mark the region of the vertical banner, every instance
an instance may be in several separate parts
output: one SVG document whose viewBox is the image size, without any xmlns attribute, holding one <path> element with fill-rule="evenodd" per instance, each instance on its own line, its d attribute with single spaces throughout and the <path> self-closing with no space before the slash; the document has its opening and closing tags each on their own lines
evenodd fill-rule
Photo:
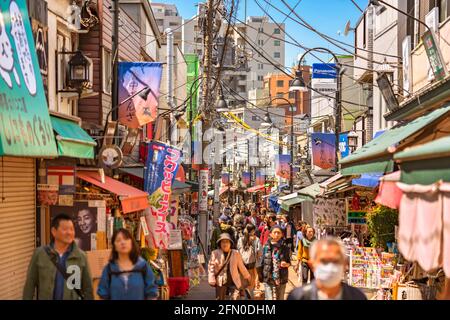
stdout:
<svg viewBox="0 0 450 320">
<path fill-rule="evenodd" d="M 242 175 L 242 183 L 244 188 L 246 188 L 250 187 L 250 184 L 251 176 L 250 172 L 243 172 Z"/>
<path fill-rule="evenodd" d="M 149 195 L 150 208 L 146 212 L 146 216 L 150 231 L 149 241 L 152 243 L 153 247 L 167 249 L 171 227 L 170 218 L 171 208 L 171 199 L 172 185 L 174 181 L 181 162 L 182 151 L 158 142 L 153 142 L 149 144 L 148 154 L 144 176 L 144 189 Z"/>
<path fill-rule="evenodd" d="M 290 178 L 290 170 L 291 156 L 289 155 L 281 154 L 275 156 L 276 175 L 281 178 L 288 179 Z"/>
<path fill-rule="evenodd" d="M 344 134 L 340 134 L 339 145 L 340 152 L 341 156 L 342 159 L 350 155 L 350 151 L 348 143 L 348 133 L 342 133 Z"/>
<path fill-rule="evenodd" d="M 157 111 L 158 101 L 162 71 L 162 64 L 151 62 L 119 62 L 118 78 L 119 104 L 134 95 L 134 97 L 119 106 L 119 122 L 124 125 L 130 128 L 138 128 L 155 120 L 157 116 Z"/>
<path fill-rule="evenodd" d="M 207 211 L 208 207 L 208 180 L 209 170 L 207 169 L 202 169 L 200 170 L 199 171 L 199 200 L 199 211 Z"/>
<path fill-rule="evenodd" d="M 223 185 L 228 186 L 230 183 L 230 174 L 228 173 L 222 173 L 222 183 Z"/>
<path fill-rule="evenodd" d="M 330 169 L 335 167 L 336 152 L 335 151 L 335 134 L 331 133 L 312 133 L 311 137 L 312 141 L 313 164 L 318 167 L 322 169 Z"/>
<path fill-rule="evenodd" d="M 54 157 L 58 155 L 56 143 L 50 118 L 36 49 L 34 42 L 26 1 L 22 0 L 14 1 L 0 1 L 0 8 L 0 134 L 0 155 L 47 157 Z"/>
<path fill-rule="evenodd" d="M 256 174 L 255 184 L 256 186 L 260 186 L 265 184 L 265 177 L 262 171 L 257 171 Z"/>
</svg>

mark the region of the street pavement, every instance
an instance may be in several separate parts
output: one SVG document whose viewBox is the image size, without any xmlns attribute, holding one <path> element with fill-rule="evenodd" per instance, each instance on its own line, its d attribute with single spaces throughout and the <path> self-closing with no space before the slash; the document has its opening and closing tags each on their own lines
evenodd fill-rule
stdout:
<svg viewBox="0 0 450 320">
<path fill-rule="evenodd" d="M 190 289 L 188 294 L 180 299 L 184 300 L 215 300 L 215 289 L 208 284 L 206 276 L 202 276 L 201 279 L 200 284 Z M 287 285 L 285 299 L 288 295 L 295 287 L 299 286 L 298 279 L 297 275 L 294 268 L 298 261 L 292 261 L 292 265 L 289 269 L 289 281 Z"/>
</svg>

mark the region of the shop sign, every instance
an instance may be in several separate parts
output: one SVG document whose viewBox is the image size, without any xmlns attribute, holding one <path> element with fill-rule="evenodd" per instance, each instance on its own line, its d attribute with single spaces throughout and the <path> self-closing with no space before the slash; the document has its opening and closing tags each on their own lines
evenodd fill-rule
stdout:
<svg viewBox="0 0 450 320">
<path fill-rule="evenodd" d="M 403 69 L 402 75 L 403 73 L 403 87 L 404 89 L 403 96 L 407 97 L 410 93 L 411 89 L 412 68 L 411 61 L 411 36 L 406 36 L 402 43 L 402 46 Z"/>
<path fill-rule="evenodd" d="M 182 250 L 182 234 L 181 230 L 172 230 L 170 231 L 169 242 L 169 250 Z"/>
<path fill-rule="evenodd" d="M 422 37 L 422 39 L 428 58 L 429 62 L 434 74 L 436 80 L 439 81 L 443 80 L 446 77 L 447 73 L 446 67 L 439 47 L 437 43 L 435 34 L 433 30 L 427 30 Z"/>
<path fill-rule="evenodd" d="M 349 211 L 348 214 L 348 224 L 366 224 L 366 218 L 367 212 L 363 211 Z"/>
<path fill-rule="evenodd" d="M 0 53 L 0 155 L 57 157 L 58 153 L 51 123 L 35 46 L 27 8 L 25 0 L 0 1 Z"/>
<path fill-rule="evenodd" d="M 341 156 L 342 159 L 350 155 L 350 149 L 348 143 L 348 133 L 342 133 L 344 134 L 340 134 L 339 145 Z"/>
<path fill-rule="evenodd" d="M 58 185 L 42 184 L 38 184 L 37 186 L 38 196 L 38 200 L 40 205 L 45 206 L 52 205 L 56 205 L 58 201 Z"/>
<path fill-rule="evenodd" d="M 386 105 L 389 111 L 396 110 L 399 106 L 399 104 L 394 92 L 392 85 L 386 73 L 382 73 L 378 76 L 377 81 L 377 83 L 379 88 L 386 103 Z"/>
<path fill-rule="evenodd" d="M 328 226 L 332 227 L 345 226 L 347 225 L 346 199 L 334 199 L 316 198 L 314 202 L 313 209 L 313 218 L 315 227 L 321 227 Z"/>
<path fill-rule="evenodd" d="M 47 183 L 50 184 L 59 186 L 59 194 L 66 195 L 75 194 L 75 168 L 68 166 L 69 167 L 61 166 L 49 166 L 47 169 Z"/>
<path fill-rule="evenodd" d="M 313 63 L 312 78 L 315 79 L 336 79 L 337 77 L 337 69 L 336 64 L 322 63 L 315 63 L 314 65 Z"/>
<path fill-rule="evenodd" d="M 208 169 L 203 169 L 199 171 L 199 211 L 207 211 L 208 207 L 208 176 L 209 172 Z"/>
<path fill-rule="evenodd" d="M 58 202 L 59 206 L 73 206 L 74 199 L 73 195 L 59 195 Z"/>
<path fill-rule="evenodd" d="M 181 164 L 182 154 L 181 150 L 174 148 L 162 143 L 156 142 L 152 142 L 149 146 L 148 154 L 144 176 L 144 189 L 149 195 L 149 201 L 150 207 L 146 212 L 150 233 L 149 240 L 155 248 L 168 249 L 169 237 L 169 233 L 171 229 L 171 223 L 169 222 L 170 210 L 170 205 L 172 186 L 179 168 Z"/>
</svg>

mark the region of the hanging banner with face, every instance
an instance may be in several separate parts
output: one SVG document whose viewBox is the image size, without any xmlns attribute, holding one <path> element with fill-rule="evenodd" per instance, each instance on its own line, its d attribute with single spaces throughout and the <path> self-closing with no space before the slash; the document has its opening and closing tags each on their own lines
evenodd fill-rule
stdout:
<svg viewBox="0 0 450 320">
<path fill-rule="evenodd" d="M 151 243 L 153 247 L 167 249 L 168 245 L 170 230 L 172 229 L 170 221 L 172 185 L 175 179 L 178 170 L 181 164 L 182 153 L 181 150 L 176 149 L 162 143 L 157 142 L 153 142 L 149 144 L 148 156 L 144 173 L 144 189 L 149 195 L 149 201 L 150 207 L 146 212 L 147 221 L 151 233 L 147 239 Z"/>
<path fill-rule="evenodd" d="M 265 177 L 263 172 L 261 171 L 257 171 L 256 174 L 255 184 L 258 186 L 266 184 L 265 183 Z"/>
<path fill-rule="evenodd" d="M 118 78 L 119 78 L 118 88 L 119 94 L 119 104 L 131 96 L 136 95 L 132 98 L 119 106 L 119 122 L 124 125 L 130 128 L 138 128 L 155 120 L 157 116 L 158 99 L 160 92 L 160 85 L 162 73 L 162 64 L 150 62 L 119 62 Z"/>
<path fill-rule="evenodd" d="M 286 155 L 280 154 L 282 155 L 276 155 L 275 158 L 276 174 L 277 176 L 285 179 L 289 179 L 290 177 L 290 167 L 291 157 L 290 155 Z"/>
<path fill-rule="evenodd" d="M 248 188 L 246 187 L 250 187 L 250 184 L 251 176 L 250 172 L 243 172 L 242 175 L 242 181 L 243 187 Z"/>
</svg>

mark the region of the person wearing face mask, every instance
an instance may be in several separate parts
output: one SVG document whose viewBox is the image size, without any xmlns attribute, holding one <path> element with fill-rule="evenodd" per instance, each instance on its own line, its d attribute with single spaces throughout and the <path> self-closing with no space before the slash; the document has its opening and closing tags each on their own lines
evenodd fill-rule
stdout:
<svg viewBox="0 0 450 320">
<path fill-rule="evenodd" d="M 313 243 L 310 252 L 310 256 L 312 263 L 312 268 L 314 272 L 315 278 L 310 284 L 294 289 L 289 295 L 288 300 L 367 300 L 365 294 L 358 289 L 347 285 L 343 280 L 346 264 L 346 258 L 345 249 L 340 240 L 333 238 L 324 238 Z"/>
</svg>

